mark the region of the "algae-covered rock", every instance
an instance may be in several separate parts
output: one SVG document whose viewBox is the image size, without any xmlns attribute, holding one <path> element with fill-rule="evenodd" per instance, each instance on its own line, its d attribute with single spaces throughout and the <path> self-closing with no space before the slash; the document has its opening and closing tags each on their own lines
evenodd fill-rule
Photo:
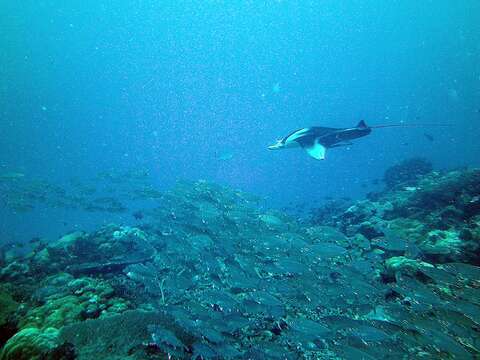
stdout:
<svg viewBox="0 0 480 360">
<path fill-rule="evenodd" d="M 346 225 L 359 224 L 365 221 L 371 221 L 373 216 L 377 216 L 378 213 L 377 204 L 369 201 L 360 201 L 350 207 L 343 213 L 342 218 L 342 223 Z"/>
<path fill-rule="evenodd" d="M 366 238 L 370 240 L 376 237 L 379 237 L 384 235 L 380 227 L 374 222 L 368 221 L 364 221 L 354 228 L 350 229 L 351 234 L 354 235 L 355 233 L 359 233 L 366 237 Z"/>
<path fill-rule="evenodd" d="M 0 280 L 5 280 L 14 281 L 26 276 L 27 276 L 30 270 L 30 266 L 26 263 L 19 261 L 13 261 L 6 266 L 2 268 L 0 268 Z"/>
<path fill-rule="evenodd" d="M 59 328 L 66 325 L 89 318 L 96 318 L 101 316 L 124 311 L 129 307 L 128 302 L 123 299 L 114 297 L 114 291 L 111 285 L 105 281 L 88 277 L 84 277 L 75 279 L 69 274 L 65 273 L 61 273 L 47 278 L 35 292 L 32 297 L 39 303 L 29 309 L 19 323 L 19 328 L 32 327 L 36 327 L 40 328 L 51 327 Z"/>
<path fill-rule="evenodd" d="M 47 328 L 42 331 L 38 328 L 30 327 L 20 331 L 8 340 L 0 354 L 0 360 L 33 360 L 48 359 L 48 353 L 55 349 L 59 345 L 58 338 L 58 330 L 54 328 Z"/>
<path fill-rule="evenodd" d="M 44 328 L 52 327 L 59 328 L 67 324 L 73 323 L 81 320 L 81 313 L 83 309 L 79 300 L 76 296 L 70 295 L 61 298 L 50 300 L 41 306 L 30 309 L 24 318 L 19 323 L 19 328 L 27 328 L 31 327 Z"/>
<path fill-rule="evenodd" d="M 75 256 L 74 249 L 77 242 L 81 240 L 85 233 L 81 231 L 75 231 L 75 232 L 67 234 L 62 237 L 56 241 L 50 244 L 47 249 L 48 254 L 53 258 L 60 258 L 64 257 L 67 258 Z"/>
<path fill-rule="evenodd" d="M 413 185 L 417 182 L 419 177 L 426 174 L 430 173 L 433 169 L 432 164 L 425 159 L 421 158 L 412 158 L 403 161 L 396 165 L 392 166 L 386 170 L 383 179 L 388 188 L 392 188 L 399 185 L 406 186 Z"/>
<path fill-rule="evenodd" d="M 126 265 L 145 261 L 151 258 L 155 254 L 155 249 L 147 238 L 147 234 L 138 228 L 123 226 L 109 225 L 92 234 L 88 234 L 79 231 L 66 235 L 47 246 L 48 258 L 51 262 L 49 267 L 53 269 L 57 268 L 66 269 L 70 272 L 76 274 L 86 274 L 118 272 L 122 270 Z M 45 261 L 46 253 L 41 257 L 34 258 L 43 264 Z"/>
<path fill-rule="evenodd" d="M 475 198 L 480 192 L 480 170 L 476 169 L 461 171 L 453 171 L 446 173 L 433 172 L 419 179 L 414 191 L 408 191 L 408 189 L 402 189 L 392 194 L 385 193 L 385 196 L 389 196 L 392 200 L 394 207 L 393 213 L 405 216 L 417 215 L 427 216 L 432 210 L 441 212 L 448 207 L 452 210 L 458 210 L 465 215 L 465 219 L 471 217 L 470 213 L 465 212 L 468 208 L 468 204 L 475 204 Z"/>
<path fill-rule="evenodd" d="M 426 268 L 433 268 L 433 265 L 419 260 L 414 259 L 410 259 L 406 257 L 402 256 L 398 256 L 396 257 L 392 257 L 386 260 L 385 263 L 386 271 L 388 275 L 394 275 L 398 272 L 409 274 L 414 274 Z"/>
<path fill-rule="evenodd" d="M 404 239 L 408 240 L 408 242 L 412 244 L 416 244 L 420 243 L 425 236 L 428 231 L 425 224 L 416 219 L 406 218 L 399 217 L 388 221 L 388 228 L 391 232 Z"/>
<path fill-rule="evenodd" d="M 426 257 L 431 258 L 438 262 L 456 261 L 462 259 L 462 251 L 463 243 L 459 236 L 458 232 L 454 230 L 449 230 L 445 231 L 441 230 L 431 230 L 428 234 L 425 240 L 420 245 L 420 249 L 422 250 Z"/>
<path fill-rule="evenodd" d="M 35 269 L 40 271 L 49 267 L 51 263 L 51 259 L 50 254 L 47 248 L 45 248 L 35 253 L 32 260 Z"/>
</svg>

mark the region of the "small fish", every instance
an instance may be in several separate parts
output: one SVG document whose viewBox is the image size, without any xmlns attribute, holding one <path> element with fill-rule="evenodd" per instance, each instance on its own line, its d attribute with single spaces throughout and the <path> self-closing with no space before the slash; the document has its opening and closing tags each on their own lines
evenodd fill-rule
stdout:
<svg viewBox="0 0 480 360">
<path fill-rule="evenodd" d="M 477 195 L 477 196 L 472 197 L 470 201 L 468 202 L 471 203 L 475 203 L 480 201 L 480 196 Z"/>
<path fill-rule="evenodd" d="M 276 94 L 278 94 L 280 91 L 281 90 L 280 83 L 276 82 L 278 83 L 275 83 L 272 87 L 272 92 Z"/>
<path fill-rule="evenodd" d="M 16 180 L 24 177 L 26 176 L 22 173 L 14 172 L 8 172 L 10 173 L 6 173 L 0 174 L 0 180 Z"/>
<path fill-rule="evenodd" d="M 24 243 L 16 242 L 9 242 L 1 246 L 5 249 L 11 249 L 22 248 L 26 245 Z"/>
<path fill-rule="evenodd" d="M 221 154 L 220 155 L 218 158 L 219 160 L 224 161 L 228 161 L 232 159 L 233 159 L 234 155 L 233 153 L 229 152 L 225 152 Z"/>
<path fill-rule="evenodd" d="M 134 220 L 139 220 L 143 219 L 144 215 L 142 211 L 139 210 L 133 213 L 132 212 L 132 216 L 136 219 Z"/>
<path fill-rule="evenodd" d="M 429 140 L 431 142 L 435 141 L 434 140 L 434 137 L 431 135 L 427 133 L 425 133 L 423 134 L 425 138 Z"/>
</svg>

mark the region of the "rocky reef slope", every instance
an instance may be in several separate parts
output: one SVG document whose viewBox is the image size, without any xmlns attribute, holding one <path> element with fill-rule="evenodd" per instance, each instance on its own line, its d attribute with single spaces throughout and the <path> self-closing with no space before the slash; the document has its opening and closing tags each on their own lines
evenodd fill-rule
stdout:
<svg viewBox="0 0 480 360">
<path fill-rule="evenodd" d="M 316 211 L 310 224 L 300 224 L 280 212 L 260 210 L 256 199 L 240 192 L 202 182 L 181 184 L 161 196 L 158 207 L 149 213 L 143 226 L 137 227 L 109 225 L 91 233 L 74 232 L 54 241 L 42 242 L 26 255 L 18 256 L 4 251 L 0 260 L 0 359 L 310 359 L 475 358 L 480 355 L 480 227 L 480 170 L 464 170 L 440 174 L 431 172 L 412 178 L 391 181 L 388 190 L 347 206 L 326 206 Z"/>
</svg>

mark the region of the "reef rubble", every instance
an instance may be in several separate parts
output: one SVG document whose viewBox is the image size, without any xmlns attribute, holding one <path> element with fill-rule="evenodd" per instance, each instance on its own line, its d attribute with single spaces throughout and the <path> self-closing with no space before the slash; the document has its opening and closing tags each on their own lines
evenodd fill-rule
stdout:
<svg viewBox="0 0 480 360">
<path fill-rule="evenodd" d="M 468 169 L 441 173 L 432 171 L 424 164 L 415 162 L 422 172 L 414 177 L 389 172 L 390 185 L 383 191 L 351 204 L 327 204 L 313 212 L 310 220 L 300 223 L 279 211 L 261 209 L 256 198 L 238 191 L 205 182 L 183 183 L 158 197 L 158 207 L 145 213 L 146 220 L 138 227 L 110 224 L 90 233 L 77 231 L 48 242 L 26 254 L 4 256 L 0 268 L 0 360 L 22 359 L 335 359 L 445 358 L 450 359 L 475 359 L 480 355 L 480 170 Z"/>
</svg>

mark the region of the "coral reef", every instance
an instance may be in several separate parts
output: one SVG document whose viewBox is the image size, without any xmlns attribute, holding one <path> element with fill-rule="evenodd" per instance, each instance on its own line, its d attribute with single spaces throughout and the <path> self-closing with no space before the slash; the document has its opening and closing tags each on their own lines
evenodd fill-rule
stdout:
<svg viewBox="0 0 480 360">
<path fill-rule="evenodd" d="M 408 186 L 415 184 L 418 178 L 429 173 L 433 170 L 433 166 L 430 162 L 423 158 L 412 158 L 403 161 L 387 169 L 384 175 L 383 180 L 388 188 L 393 188 L 399 185 Z"/>
<path fill-rule="evenodd" d="M 119 271 L 129 264 L 136 263 L 140 263 L 149 260 L 155 251 L 152 245 L 147 239 L 147 235 L 139 229 L 135 228 L 110 225 L 92 234 L 77 232 L 66 235 L 46 247 L 45 252 L 38 253 L 34 259 L 33 264 L 37 263 L 37 267 L 45 267 L 45 265 L 52 270 L 61 269 L 67 267 L 67 271 L 73 274 L 82 273 L 86 274 L 104 272 Z"/>
<path fill-rule="evenodd" d="M 87 277 L 75 278 L 71 275 L 67 273 L 61 273 L 48 277 L 34 293 L 33 298 L 38 306 L 32 307 L 22 318 L 18 324 L 19 328 L 30 327 L 34 327 L 43 328 L 48 327 L 61 328 L 62 326 L 86 319 L 107 316 L 126 310 L 130 304 L 124 299 L 114 296 L 114 290 L 108 282 L 98 279 Z"/>
<path fill-rule="evenodd" d="M 480 245 L 480 170 L 467 170 L 444 173 L 430 172 L 416 163 L 420 170 L 412 177 L 390 174 L 393 186 L 365 200 L 337 203 L 314 212 L 311 222 L 300 223 L 277 211 L 267 211 L 258 206 L 257 199 L 238 191 L 204 182 L 180 183 L 174 189 L 159 196 L 159 207 L 145 211 L 145 221 L 139 227 L 108 225 L 92 232 L 74 232 L 46 244 L 38 251 L 4 260 L 0 269 L 0 322 L 12 324 L 14 330 L 5 339 L 0 359 L 108 358 L 127 359 L 239 359 L 258 358 L 281 359 L 356 358 L 474 358 L 480 355 L 479 249 Z"/>
<path fill-rule="evenodd" d="M 57 339 L 58 335 L 58 330 L 53 328 L 47 328 L 43 331 L 36 328 L 25 328 L 17 333 L 7 341 L 0 354 L 0 360 L 30 360 L 53 359 L 49 354 L 51 354 L 53 350 L 59 346 Z"/>
<path fill-rule="evenodd" d="M 116 315 L 101 319 L 89 320 L 66 326 L 60 331 L 59 338 L 63 343 L 71 343 L 79 350 L 78 355 L 81 358 L 107 358 L 113 354 L 119 357 L 145 358 L 148 351 L 155 351 L 158 355 L 160 351 L 155 344 L 155 334 L 159 334 L 158 329 L 165 326 L 173 336 L 178 337 L 186 344 L 190 344 L 195 340 L 190 336 L 176 324 L 173 318 L 164 312 L 153 312 L 134 310 L 136 311 L 127 311 L 120 315 Z M 167 355 L 168 349 L 162 354 Z M 164 337 L 163 341 L 168 341 Z"/>
<path fill-rule="evenodd" d="M 480 220 L 480 209 L 476 206 L 480 199 L 480 170 L 465 170 L 463 171 L 452 171 L 444 174 L 433 172 L 417 178 L 416 182 L 410 186 L 385 191 L 375 196 L 375 200 L 362 200 L 345 210 L 341 210 L 332 216 L 336 221 L 331 224 L 349 236 L 360 233 L 373 242 L 380 238 L 387 239 L 389 243 L 400 238 L 408 241 L 411 247 L 416 246 L 424 258 L 434 263 L 451 262 L 464 262 L 478 265 L 480 260 L 478 254 L 480 249 L 478 224 Z"/>
</svg>

